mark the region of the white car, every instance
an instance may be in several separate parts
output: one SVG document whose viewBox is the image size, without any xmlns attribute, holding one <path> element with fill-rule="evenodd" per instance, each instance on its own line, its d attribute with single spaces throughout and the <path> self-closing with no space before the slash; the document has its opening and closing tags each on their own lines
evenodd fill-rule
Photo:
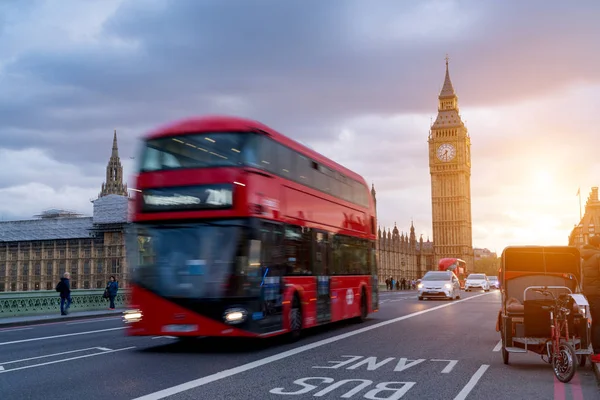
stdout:
<svg viewBox="0 0 600 400">
<path fill-rule="evenodd" d="M 418 300 L 422 300 L 427 298 L 443 298 L 451 300 L 460 299 L 460 284 L 458 279 L 452 271 L 428 271 L 417 286 L 418 292 Z"/>
<path fill-rule="evenodd" d="M 490 284 L 486 274 L 470 274 L 467 278 L 464 287 L 465 291 L 470 291 L 474 289 L 480 289 L 486 292 L 490 291 Z"/>
</svg>

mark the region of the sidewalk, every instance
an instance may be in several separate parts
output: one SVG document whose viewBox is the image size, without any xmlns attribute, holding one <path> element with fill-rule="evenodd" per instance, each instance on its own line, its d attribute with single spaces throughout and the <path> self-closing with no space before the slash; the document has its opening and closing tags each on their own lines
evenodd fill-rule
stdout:
<svg viewBox="0 0 600 400">
<path fill-rule="evenodd" d="M 38 315 L 14 317 L 0 318 L 0 329 L 17 326 L 35 325 L 53 322 L 70 321 L 84 319 L 89 319 L 122 315 L 124 308 L 118 308 L 114 310 L 85 311 L 73 312 L 65 316 L 60 315 L 60 310 L 56 314 L 44 315 Z"/>
</svg>

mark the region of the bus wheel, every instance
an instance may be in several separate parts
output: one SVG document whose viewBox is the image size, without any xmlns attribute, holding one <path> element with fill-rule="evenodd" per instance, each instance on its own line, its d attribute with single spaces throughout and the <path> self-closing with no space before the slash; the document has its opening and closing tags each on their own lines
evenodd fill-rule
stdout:
<svg viewBox="0 0 600 400">
<path fill-rule="evenodd" d="M 366 293 L 367 292 L 363 289 L 361 292 L 360 317 L 359 315 L 358 320 L 359 322 L 363 322 L 367 319 L 368 313 L 368 303 Z"/>
<path fill-rule="evenodd" d="M 302 326 L 302 314 L 300 302 L 298 295 L 295 294 L 293 298 L 292 305 L 289 312 L 289 322 L 290 336 L 293 341 L 297 340 L 300 338 Z"/>
</svg>

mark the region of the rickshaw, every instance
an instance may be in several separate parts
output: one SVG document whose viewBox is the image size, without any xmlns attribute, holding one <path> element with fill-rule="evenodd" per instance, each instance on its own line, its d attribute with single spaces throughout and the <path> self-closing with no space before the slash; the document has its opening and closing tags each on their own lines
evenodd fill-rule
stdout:
<svg viewBox="0 0 600 400">
<path fill-rule="evenodd" d="M 578 248 L 566 246 L 509 246 L 502 251 L 499 279 L 501 284 L 502 302 L 496 328 L 501 335 L 502 343 L 501 351 L 504 364 L 509 364 L 509 353 L 526 353 L 530 351 L 540 355 L 543 361 L 551 364 L 558 380 L 566 383 L 572 379 L 578 365 L 583 367 L 589 355 L 593 354 L 591 339 L 591 320 L 588 301 L 581 292 L 582 271 L 580 254 Z"/>
</svg>

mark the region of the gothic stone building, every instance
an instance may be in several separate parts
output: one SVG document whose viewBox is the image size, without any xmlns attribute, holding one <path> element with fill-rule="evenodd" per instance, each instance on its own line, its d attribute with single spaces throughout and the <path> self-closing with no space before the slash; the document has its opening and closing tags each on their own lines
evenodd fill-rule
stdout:
<svg viewBox="0 0 600 400">
<path fill-rule="evenodd" d="M 115 130 L 112 152 L 107 168 L 106 181 L 103 185 L 98 199 L 93 201 L 93 217 L 85 217 L 75 213 L 58 210 L 50 210 L 38 215 L 38 219 L 0 222 L 0 292 L 7 291 L 52 290 L 64 272 L 70 272 L 72 289 L 104 288 L 110 275 L 115 275 L 120 282 L 120 287 L 126 287 L 127 277 L 127 267 L 125 262 L 124 233 L 129 204 L 126 185 L 122 182 L 123 171 L 118 154 L 117 139 Z"/>
<path fill-rule="evenodd" d="M 394 226 L 393 231 L 383 229 L 383 233 L 380 227 L 378 234 L 377 249 L 378 257 L 378 275 L 381 282 L 390 277 L 397 278 L 416 279 L 422 278 L 426 271 L 433 270 L 435 266 L 433 252 L 433 243 L 428 240 L 424 242 L 422 235 L 417 242 L 414 227 L 411 223 L 410 234 L 400 233 L 396 225 Z"/>
<path fill-rule="evenodd" d="M 395 223 L 393 231 L 379 228 L 378 232 L 377 249 L 377 255 L 378 275 L 380 282 L 384 282 L 388 278 L 392 277 L 396 279 L 400 278 L 413 279 L 420 279 L 427 271 L 435 269 L 433 249 L 433 243 L 428 239 L 424 241 L 422 235 L 417 242 L 416 238 L 414 225 L 411 222 L 410 234 L 400 233 Z M 376 192 L 373 184 L 371 193 L 376 206 Z"/>
<path fill-rule="evenodd" d="M 589 238 L 600 233 L 600 231 L 596 233 L 596 226 L 600 226 L 600 203 L 598 191 L 598 187 L 592 187 L 591 191 L 585 205 L 585 212 L 579 223 L 573 229 L 569 237 L 569 246 L 575 246 L 580 249 L 585 245 L 589 243 Z"/>
</svg>

